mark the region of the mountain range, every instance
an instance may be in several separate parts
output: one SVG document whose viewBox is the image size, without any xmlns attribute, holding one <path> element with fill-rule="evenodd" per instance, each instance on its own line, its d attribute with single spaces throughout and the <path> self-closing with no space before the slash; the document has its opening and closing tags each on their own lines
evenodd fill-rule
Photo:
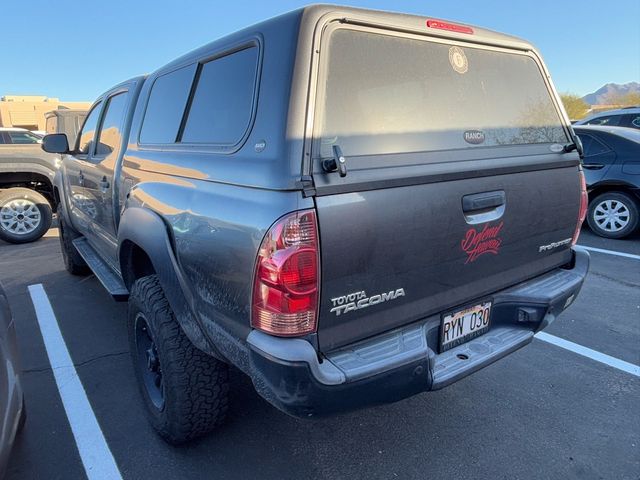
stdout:
<svg viewBox="0 0 640 480">
<path fill-rule="evenodd" d="M 631 82 L 624 84 L 608 83 L 594 92 L 581 97 L 585 102 L 590 105 L 606 104 L 610 103 L 610 99 L 625 95 L 629 93 L 640 93 L 640 83 L 636 82 Z"/>
</svg>

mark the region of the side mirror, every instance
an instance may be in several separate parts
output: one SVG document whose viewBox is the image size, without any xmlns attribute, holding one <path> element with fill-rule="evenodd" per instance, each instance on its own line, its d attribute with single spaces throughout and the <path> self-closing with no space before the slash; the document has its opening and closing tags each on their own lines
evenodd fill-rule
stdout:
<svg viewBox="0 0 640 480">
<path fill-rule="evenodd" d="M 45 136 L 42 140 L 41 148 L 46 152 L 50 153 L 65 154 L 70 153 L 69 146 L 66 134 L 60 133 L 55 134 L 50 134 Z"/>
</svg>

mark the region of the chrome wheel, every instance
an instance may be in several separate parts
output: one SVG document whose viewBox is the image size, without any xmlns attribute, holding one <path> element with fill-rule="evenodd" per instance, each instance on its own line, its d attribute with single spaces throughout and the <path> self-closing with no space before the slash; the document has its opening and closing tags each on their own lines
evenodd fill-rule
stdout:
<svg viewBox="0 0 640 480">
<path fill-rule="evenodd" d="M 596 205 L 593 211 L 593 220 L 599 228 L 606 232 L 617 232 L 627 227 L 630 221 L 630 214 L 629 209 L 625 204 L 618 200 L 610 199 L 602 201 Z"/>
<path fill-rule="evenodd" d="M 33 201 L 26 199 L 14 199 L 5 204 L 0 207 L 0 227 L 6 231 L 16 235 L 28 235 L 38 228 L 41 222 L 42 218 L 40 211 L 37 206 Z"/>
</svg>

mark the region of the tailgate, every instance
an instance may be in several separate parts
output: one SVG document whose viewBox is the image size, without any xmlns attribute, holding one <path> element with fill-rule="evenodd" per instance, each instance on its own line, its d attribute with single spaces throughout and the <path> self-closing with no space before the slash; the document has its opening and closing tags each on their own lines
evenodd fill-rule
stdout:
<svg viewBox="0 0 640 480">
<path fill-rule="evenodd" d="M 571 260 L 570 244 L 576 226 L 580 200 L 579 156 L 562 152 L 562 145 L 571 141 L 539 60 L 531 53 L 388 32 L 362 26 L 335 25 L 327 29 L 323 37 L 313 143 L 313 170 L 320 235 L 321 261 L 321 290 L 318 331 L 319 349 L 326 351 L 473 301 L 566 263 Z M 331 159 L 345 158 L 346 177 L 332 169 Z"/>
<path fill-rule="evenodd" d="M 322 348 L 328 350 L 482 297 L 568 262 L 571 258 L 569 243 L 575 228 L 578 209 L 579 186 L 576 167 L 563 168 L 408 186 L 318 197 L 317 201 L 322 259 L 322 283 L 319 319 L 319 340 Z M 492 221 L 470 224 L 462 207 L 462 198 L 477 192 L 505 192 L 504 215 Z M 545 247 L 563 241 L 565 245 Z"/>
</svg>

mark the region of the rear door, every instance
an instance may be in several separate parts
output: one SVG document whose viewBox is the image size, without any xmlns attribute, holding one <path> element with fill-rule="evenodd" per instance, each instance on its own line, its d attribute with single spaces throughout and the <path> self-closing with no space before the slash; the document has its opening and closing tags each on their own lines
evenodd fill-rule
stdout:
<svg viewBox="0 0 640 480">
<path fill-rule="evenodd" d="M 322 270 L 318 336 L 321 350 L 326 351 L 437 313 L 487 298 L 494 292 L 564 264 L 571 258 L 569 248 L 579 212 L 579 155 L 560 152 L 570 138 L 542 69 L 535 54 L 357 26 L 338 25 L 326 27 L 322 42 L 312 148 L 314 182 L 320 234 Z M 333 170 L 332 160 L 345 159 L 346 175 Z M 544 248 L 558 241 L 560 246 Z"/>
<path fill-rule="evenodd" d="M 616 155 L 614 151 L 604 143 L 593 135 L 583 131 L 576 132 L 582 143 L 584 152 L 583 167 L 585 174 L 587 185 L 592 185 L 602 180 L 611 166 L 616 160 Z"/>
<path fill-rule="evenodd" d="M 84 191 L 85 195 L 93 200 L 95 208 L 95 215 L 92 219 L 89 230 L 89 237 L 92 243 L 103 255 L 105 259 L 115 258 L 117 247 L 113 208 L 114 176 L 115 167 L 121 152 L 123 137 L 123 130 L 127 108 L 129 104 L 129 88 L 123 87 L 105 96 L 104 108 L 95 137 L 95 147 L 83 163 Z"/>
</svg>

